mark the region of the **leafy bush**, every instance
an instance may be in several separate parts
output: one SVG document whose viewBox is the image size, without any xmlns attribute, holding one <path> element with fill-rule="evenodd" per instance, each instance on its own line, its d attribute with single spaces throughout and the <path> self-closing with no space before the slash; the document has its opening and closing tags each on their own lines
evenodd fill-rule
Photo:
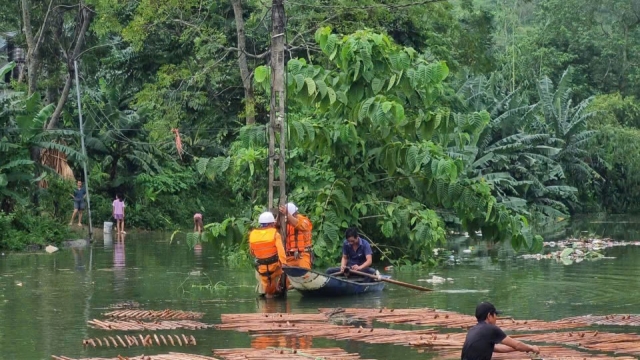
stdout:
<svg viewBox="0 0 640 360">
<path fill-rule="evenodd" d="M 40 248 L 49 244 L 58 246 L 65 240 L 70 240 L 73 236 L 73 231 L 59 221 L 47 214 L 39 215 L 35 215 L 26 208 L 18 208 L 15 212 L 8 214 L 0 212 L 0 249 L 19 250 L 23 250 L 27 248 L 36 247 Z"/>
</svg>

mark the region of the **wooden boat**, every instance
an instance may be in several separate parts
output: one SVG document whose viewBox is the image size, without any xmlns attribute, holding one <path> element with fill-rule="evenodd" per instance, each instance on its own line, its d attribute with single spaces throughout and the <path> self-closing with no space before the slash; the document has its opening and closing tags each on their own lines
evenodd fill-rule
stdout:
<svg viewBox="0 0 640 360">
<path fill-rule="evenodd" d="M 288 266 L 284 265 L 283 270 L 288 277 L 292 286 L 303 295 L 314 297 L 355 295 L 370 292 L 378 292 L 383 290 L 386 282 L 373 280 L 369 278 L 357 276 L 350 276 L 348 277 L 328 275 L 314 270 L 310 270 L 294 266 Z M 390 275 L 380 275 L 384 278 L 389 279 Z"/>
</svg>

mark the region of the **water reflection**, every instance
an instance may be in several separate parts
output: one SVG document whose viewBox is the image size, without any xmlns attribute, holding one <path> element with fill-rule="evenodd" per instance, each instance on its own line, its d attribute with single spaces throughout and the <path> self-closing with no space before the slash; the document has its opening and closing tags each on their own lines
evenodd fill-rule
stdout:
<svg viewBox="0 0 640 360">
<path fill-rule="evenodd" d="M 126 272 L 125 265 L 126 267 L 125 250 L 125 234 L 118 234 L 114 248 L 113 257 L 113 263 L 114 283 L 113 281 L 114 290 L 121 296 L 123 296 L 126 285 Z"/>
<path fill-rule="evenodd" d="M 79 247 L 71 246 L 71 250 L 73 254 L 75 267 L 76 270 L 81 272 L 85 271 L 84 256 L 85 246 Z"/>
<path fill-rule="evenodd" d="M 104 249 L 111 249 L 113 246 L 113 238 L 111 233 L 104 233 L 103 236 L 103 245 Z"/>
</svg>

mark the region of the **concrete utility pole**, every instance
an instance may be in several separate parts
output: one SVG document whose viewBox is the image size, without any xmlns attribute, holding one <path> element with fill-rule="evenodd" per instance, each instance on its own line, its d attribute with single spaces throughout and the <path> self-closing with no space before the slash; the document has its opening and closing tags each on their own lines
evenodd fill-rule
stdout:
<svg viewBox="0 0 640 360">
<path fill-rule="evenodd" d="M 84 157 L 83 163 L 84 181 L 86 190 L 87 202 L 87 206 L 89 221 L 89 240 L 91 240 L 93 231 L 92 224 L 91 207 L 89 189 L 89 181 L 87 171 L 87 156 L 85 144 L 85 139 L 83 125 L 83 121 L 81 105 L 80 86 L 78 74 L 78 69 L 77 62 L 78 61 L 74 60 L 74 67 L 76 86 L 77 97 L 78 105 L 79 119 L 79 123 L 81 135 L 81 141 L 82 153 Z"/>
<path fill-rule="evenodd" d="M 272 5 L 271 64 L 271 90 L 269 136 L 269 182 L 268 203 L 269 209 L 274 209 L 274 190 L 278 187 L 279 197 L 278 205 L 287 204 L 285 184 L 286 180 L 285 163 L 285 150 L 286 98 L 285 69 L 285 17 L 284 0 L 273 0 Z M 286 247 L 286 217 L 279 216 L 282 239 Z M 279 136 L 279 145 L 276 150 L 276 140 Z M 276 160 L 278 169 L 276 173 Z"/>
</svg>

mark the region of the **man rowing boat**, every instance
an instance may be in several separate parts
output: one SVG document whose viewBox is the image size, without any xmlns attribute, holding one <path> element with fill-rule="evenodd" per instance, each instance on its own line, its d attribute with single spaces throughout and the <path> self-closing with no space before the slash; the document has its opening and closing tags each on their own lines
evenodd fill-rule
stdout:
<svg viewBox="0 0 640 360">
<path fill-rule="evenodd" d="M 518 351 L 526 352 L 540 353 L 538 346 L 531 346 L 514 339 L 508 336 L 496 325 L 497 317 L 500 313 L 490 302 L 482 302 L 476 308 L 475 314 L 478 324 L 471 328 L 467 334 L 463 347 L 461 356 L 461 360 L 491 360 L 493 353 L 506 353 Z"/>
<path fill-rule="evenodd" d="M 330 275 L 333 274 L 345 272 L 346 268 L 375 275 L 377 271 L 370 267 L 372 263 L 372 250 L 368 241 L 359 237 L 358 228 L 352 227 L 346 230 L 345 235 L 346 239 L 343 244 L 341 266 L 327 269 L 326 273 Z"/>
</svg>

